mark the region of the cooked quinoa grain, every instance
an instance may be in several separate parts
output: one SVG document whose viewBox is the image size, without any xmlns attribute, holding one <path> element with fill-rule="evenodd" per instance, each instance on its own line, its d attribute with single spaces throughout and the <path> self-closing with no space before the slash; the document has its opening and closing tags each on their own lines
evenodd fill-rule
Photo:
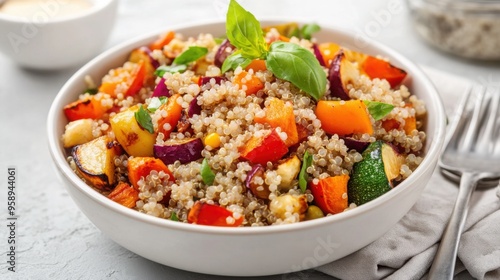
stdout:
<svg viewBox="0 0 500 280">
<path fill-rule="evenodd" d="M 90 139 L 105 139 L 108 143 L 102 155 L 87 156 L 91 161 L 93 157 L 111 158 L 102 168 L 101 183 L 96 184 L 92 175 L 84 169 L 87 158 L 79 158 L 79 146 L 74 147 L 68 160 L 72 168 L 95 189 L 106 195 L 120 182 L 128 183 L 137 197 L 134 210 L 164 219 L 177 219 L 184 222 L 229 226 L 263 226 L 302 222 L 309 206 L 316 205 L 328 216 L 354 208 L 356 204 L 349 201 L 347 181 L 335 199 L 342 210 L 334 210 L 322 200 L 324 195 L 330 197 L 326 182 L 333 178 L 349 178 L 356 164 L 364 160 L 363 149 L 353 148 L 352 142 L 369 144 L 381 140 L 393 147 L 399 159 L 399 174 L 389 182 L 395 186 L 412 174 L 421 162 L 426 134 L 422 129 L 426 111 L 425 104 L 404 85 L 395 84 L 381 77 L 371 77 L 364 69 L 363 62 L 355 59 L 349 61 L 354 70 L 344 89 L 348 100 L 341 100 L 334 93 L 328 80 L 324 96 L 317 101 L 289 81 L 277 78 L 270 70 L 238 67 L 223 73 L 217 63 L 220 45 L 211 34 L 201 34 L 197 37 L 184 38 L 180 33 L 161 48 L 146 53 L 147 46 L 134 51 L 131 59 L 122 66 L 111 70 L 103 77 L 96 95 L 82 94 L 77 102 L 83 103 L 96 101 L 99 114 L 91 115 L 92 123 Z M 370 130 L 345 134 L 332 132 L 325 128 L 325 119 L 318 111 L 318 102 L 334 102 L 335 106 L 346 106 L 354 100 L 390 105 L 391 110 L 381 117 L 374 117 L 367 108 L 362 111 L 369 125 Z M 173 60 L 193 46 L 206 48 L 207 52 L 204 56 L 186 65 L 187 70 L 179 72 L 157 71 L 172 64 Z M 289 43 L 298 45 L 313 53 L 319 42 L 291 36 Z M 264 37 L 268 43 L 284 39 L 277 29 L 271 27 Z M 137 113 L 142 109 L 150 120 L 140 119 Z M 323 186 L 323 196 L 319 196 L 317 188 L 312 186 Z M 305 166 L 305 156 L 310 155 L 310 166 Z M 300 180 L 306 180 L 307 188 L 301 189 Z M 94 81 L 86 77 L 87 84 L 95 87 Z M 147 131 L 146 126 L 149 121 L 153 133 Z M 258 86 L 257 91 L 250 93 L 250 88 Z M 328 67 L 323 67 L 324 73 L 329 73 Z M 135 164 L 144 159 L 144 165 Z M 387 63 L 383 58 L 373 58 Z M 67 131 L 65 138 L 71 137 Z"/>
</svg>

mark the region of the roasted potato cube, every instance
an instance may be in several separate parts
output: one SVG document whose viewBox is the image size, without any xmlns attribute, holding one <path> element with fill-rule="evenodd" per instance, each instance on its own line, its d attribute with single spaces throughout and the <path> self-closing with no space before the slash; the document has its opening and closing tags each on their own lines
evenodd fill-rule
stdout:
<svg viewBox="0 0 500 280">
<path fill-rule="evenodd" d="M 94 139 L 93 132 L 93 125 L 94 121 L 91 119 L 78 119 L 80 120 L 73 121 L 68 123 L 65 128 L 65 131 L 62 137 L 63 145 L 66 148 L 72 147 L 78 145 L 86 143 Z"/>
<path fill-rule="evenodd" d="M 301 162 L 299 158 L 296 156 L 294 156 L 287 159 L 278 165 L 277 170 L 276 169 L 277 174 L 281 176 L 281 181 L 280 188 L 284 190 L 289 190 L 292 186 L 293 180 L 297 177 L 300 171 L 301 166 Z"/>
<path fill-rule="evenodd" d="M 91 185 L 98 189 L 109 189 L 115 182 L 114 174 L 115 168 L 114 161 L 114 157 L 121 153 L 121 149 L 119 145 L 106 136 L 102 136 L 87 143 L 75 146 L 72 151 L 72 155 L 76 165 L 78 174 L 83 178 Z"/>
<path fill-rule="evenodd" d="M 307 200 L 305 195 L 296 195 L 286 194 L 281 196 L 280 196 L 273 199 L 270 204 L 270 209 L 273 214 L 278 218 L 285 220 L 287 219 L 287 213 L 293 214 L 297 213 L 302 221 L 305 217 L 305 213 L 308 207 Z"/>
<path fill-rule="evenodd" d="M 150 133 L 139 125 L 135 117 L 135 112 L 139 111 L 139 106 L 134 106 L 113 116 L 110 120 L 111 127 L 116 139 L 127 153 L 132 156 L 148 157 L 153 156 L 153 146 L 155 143 L 156 139 L 155 135 Z"/>
</svg>

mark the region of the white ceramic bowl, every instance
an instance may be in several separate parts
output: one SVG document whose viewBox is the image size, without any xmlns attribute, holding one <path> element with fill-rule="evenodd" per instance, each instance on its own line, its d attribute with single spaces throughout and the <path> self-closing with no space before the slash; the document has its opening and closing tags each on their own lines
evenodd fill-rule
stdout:
<svg viewBox="0 0 500 280">
<path fill-rule="evenodd" d="M 422 163 L 408 179 L 386 194 L 372 201 L 347 212 L 319 219 L 296 224 L 251 228 L 226 228 L 195 225 L 175 222 L 154 217 L 124 207 L 103 196 L 81 181 L 67 163 L 65 152 L 60 140 L 66 121 L 62 110 L 63 106 L 76 99 L 78 94 L 85 89 L 84 76 L 89 75 L 98 81 L 110 68 L 122 65 L 131 50 L 151 42 L 157 35 L 146 36 L 120 45 L 102 54 L 83 67 L 65 84 L 55 99 L 48 117 L 48 132 L 50 151 L 60 176 L 75 202 L 96 226 L 120 245 L 148 259 L 173 267 L 190 271 L 220 275 L 249 276 L 277 274 L 306 269 L 328 263 L 352 253 L 379 238 L 404 216 L 416 202 L 435 168 L 445 133 L 445 113 L 439 96 L 431 82 L 415 64 L 393 51 L 377 43 L 357 38 L 351 33 L 322 26 L 322 31 L 316 34 L 318 41 L 335 41 L 345 46 L 372 54 L 381 54 L 408 72 L 407 87 L 427 103 L 428 115 L 426 126 L 427 138 L 425 149 L 427 153 Z M 200 25 L 180 26 L 171 28 L 185 35 L 194 36 L 201 32 L 223 35 L 225 31 L 224 23 L 212 22 Z M 277 23 L 263 21 L 263 26 Z"/>
<path fill-rule="evenodd" d="M 43 1 L 40 9 L 25 18 L 0 13 L 0 52 L 14 61 L 22 67 L 34 69 L 49 70 L 60 69 L 83 64 L 101 52 L 109 36 L 114 24 L 118 4 L 118 0 L 88 0 L 92 6 L 84 11 L 72 15 L 55 17 L 62 9 L 60 5 L 64 5 L 65 1 Z"/>
</svg>

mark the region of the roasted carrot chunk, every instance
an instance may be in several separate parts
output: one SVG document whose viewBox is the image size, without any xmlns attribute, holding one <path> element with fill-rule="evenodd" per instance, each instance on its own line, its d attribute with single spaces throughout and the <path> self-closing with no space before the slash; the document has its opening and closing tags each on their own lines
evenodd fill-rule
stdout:
<svg viewBox="0 0 500 280">
<path fill-rule="evenodd" d="M 330 68 L 330 64 L 340 49 L 340 45 L 333 43 L 323 43 L 318 45 L 318 47 L 325 63 L 326 67 Z"/>
<path fill-rule="evenodd" d="M 174 181 L 175 179 L 172 173 L 164 163 L 159 159 L 151 157 L 134 157 L 128 160 L 128 177 L 134 188 L 139 189 L 138 183 L 141 178 L 145 178 L 154 170 L 158 172 L 162 171 L 169 175 L 169 181 Z"/>
<path fill-rule="evenodd" d="M 357 133 L 364 133 L 373 134 L 373 129 L 367 108 L 363 101 L 359 100 L 337 101 L 326 101 L 322 100 L 318 102 L 315 113 L 321 123 L 323 130 L 330 134 L 337 134 L 341 136 Z"/>
<path fill-rule="evenodd" d="M 298 141 L 299 143 L 306 140 L 311 134 L 309 130 L 304 126 L 300 124 L 297 124 Z"/>
<path fill-rule="evenodd" d="M 102 106 L 101 101 L 94 96 L 91 96 L 85 99 L 76 101 L 69 104 L 65 106 L 63 110 L 67 118 L 70 122 L 81 119 L 97 119 L 101 118 L 106 111 L 106 108 Z"/>
<path fill-rule="evenodd" d="M 382 128 L 384 128 L 386 132 L 388 132 L 394 129 L 399 129 L 400 125 L 400 124 L 397 120 L 393 119 L 389 119 L 382 121 Z"/>
<path fill-rule="evenodd" d="M 130 55 L 128 61 L 135 63 L 144 63 L 144 82 L 142 82 L 146 85 L 150 85 L 150 86 L 154 85 L 155 77 L 154 73 L 155 69 L 155 66 L 154 66 L 151 58 L 148 53 L 149 51 L 147 48 L 144 47 L 133 50 Z"/>
<path fill-rule="evenodd" d="M 234 83 L 239 85 L 241 89 L 245 88 L 245 91 L 247 95 L 255 94 L 256 93 L 264 88 L 264 83 L 257 77 L 253 75 L 249 75 L 247 71 L 243 71 L 237 75 L 234 79 Z"/>
<path fill-rule="evenodd" d="M 225 208 L 217 205 L 213 205 L 197 201 L 194 205 L 190 210 L 188 214 L 188 222 L 201 225 L 219 226 L 228 227 L 237 227 L 241 225 L 243 221 L 243 217 L 242 216 L 237 219 L 233 218 L 233 213 Z"/>
<path fill-rule="evenodd" d="M 395 119 L 391 119 L 385 120 L 382 122 L 382 126 L 387 132 L 393 129 L 398 129 L 402 128 L 408 136 L 409 135 L 411 134 L 413 130 L 417 129 L 416 121 L 416 117 L 415 116 L 411 116 L 404 119 L 404 125 L 403 125 Z M 414 107 L 409 103 L 404 106 L 409 108 Z"/>
<path fill-rule="evenodd" d="M 150 44 L 149 48 L 152 50 L 160 50 L 172 40 L 175 36 L 175 32 L 171 31 L 168 32 L 163 34 L 159 37 L 154 42 Z"/>
<path fill-rule="evenodd" d="M 265 123 L 269 124 L 273 128 L 281 127 L 281 131 L 287 133 L 287 138 L 284 143 L 289 147 L 298 143 L 298 135 L 297 126 L 295 122 L 295 117 L 293 111 L 293 107 L 288 105 L 283 101 L 277 98 L 272 98 L 265 110 L 265 117 L 255 117 L 254 120 L 257 123 Z"/>
<path fill-rule="evenodd" d="M 250 71 L 248 70 L 253 69 L 254 72 L 260 71 L 264 71 L 267 70 L 266 63 L 265 65 L 265 60 L 258 59 L 254 59 L 245 69 L 246 71 Z"/>
<path fill-rule="evenodd" d="M 283 35 L 280 35 L 279 38 L 279 40 L 285 42 L 289 42 L 290 40 L 291 39 Z"/>
<path fill-rule="evenodd" d="M 139 191 L 132 187 L 127 183 L 123 182 L 120 182 L 113 190 L 108 196 L 110 199 L 126 207 L 131 208 L 135 207 L 136 203 L 136 201 L 140 198 L 138 197 Z"/>
<path fill-rule="evenodd" d="M 416 118 L 414 117 L 407 117 L 409 118 L 405 118 L 405 123 L 404 127 L 403 127 L 406 134 L 408 135 L 412 133 L 412 131 L 417 129 L 416 124 Z"/>
<path fill-rule="evenodd" d="M 377 57 L 368 56 L 362 64 L 362 70 L 372 79 L 377 78 L 382 79 L 386 79 L 392 87 L 395 87 L 401 83 L 407 74 L 404 70 L 394 66 L 388 62 L 384 60 L 376 58 Z"/>
<path fill-rule="evenodd" d="M 158 133 L 163 133 L 166 140 L 170 135 L 170 134 L 174 128 L 176 128 L 177 124 L 182 116 L 182 106 L 176 100 L 181 96 L 178 94 L 174 94 L 173 96 L 169 97 L 168 102 L 160 106 L 159 110 L 163 110 L 166 112 L 166 116 L 159 119 L 158 124 Z"/>
<path fill-rule="evenodd" d="M 349 175 L 340 175 L 338 176 L 328 177 L 320 180 L 315 184 L 313 179 L 310 184 L 310 189 L 314 197 L 314 201 L 317 206 L 325 213 L 336 214 L 344 211 L 348 206 L 347 186 L 349 178 Z"/>
<path fill-rule="evenodd" d="M 132 73 L 132 79 L 130 80 L 130 84 L 126 92 L 125 91 L 125 95 L 130 96 L 134 95 L 139 92 L 143 85 L 145 80 L 146 72 L 145 62 L 141 60 L 141 61 L 137 63 L 137 66 Z"/>
<path fill-rule="evenodd" d="M 120 67 L 113 70 L 103 79 L 103 82 L 99 88 L 100 92 L 106 93 L 113 97 L 115 97 L 118 93 L 122 93 L 127 96 L 132 96 L 139 92 L 143 85 L 145 80 L 146 72 L 146 67 L 144 61 L 141 60 L 139 63 L 127 62 L 124 67 Z"/>
</svg>

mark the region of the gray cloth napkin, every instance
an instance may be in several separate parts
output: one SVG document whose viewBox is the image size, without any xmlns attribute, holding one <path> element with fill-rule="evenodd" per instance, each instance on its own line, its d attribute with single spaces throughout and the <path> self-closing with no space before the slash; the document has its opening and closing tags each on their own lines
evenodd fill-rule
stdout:
<svg viewBox="0 0 500 280">
<path fill-rule="evenodd" d="M 431 265 L 442 235 L 451 214 L 458 190 L 457 184 L 445 179 L 437 168 L 421 197 L 407 215 L 381 238 L 371 244 L 348 256 L 341 259 L 317 268 L 317 270 L 341 279 L 419 279 L 425 277 Z M 477 279 L 500 279 L 500 199 L 495 195 L 496 189 L 479 189 L 473 194 L 468 216 L 458 251 L 458 260 L 455 275 L 465 271 L 468 278 L 473 277 Z M 448 116 L 452 115 L 458 102 L 471 82 L 436 70 L 426 68 L 424 69 L 436 86 L 444 102 Z"/>
</svg>

